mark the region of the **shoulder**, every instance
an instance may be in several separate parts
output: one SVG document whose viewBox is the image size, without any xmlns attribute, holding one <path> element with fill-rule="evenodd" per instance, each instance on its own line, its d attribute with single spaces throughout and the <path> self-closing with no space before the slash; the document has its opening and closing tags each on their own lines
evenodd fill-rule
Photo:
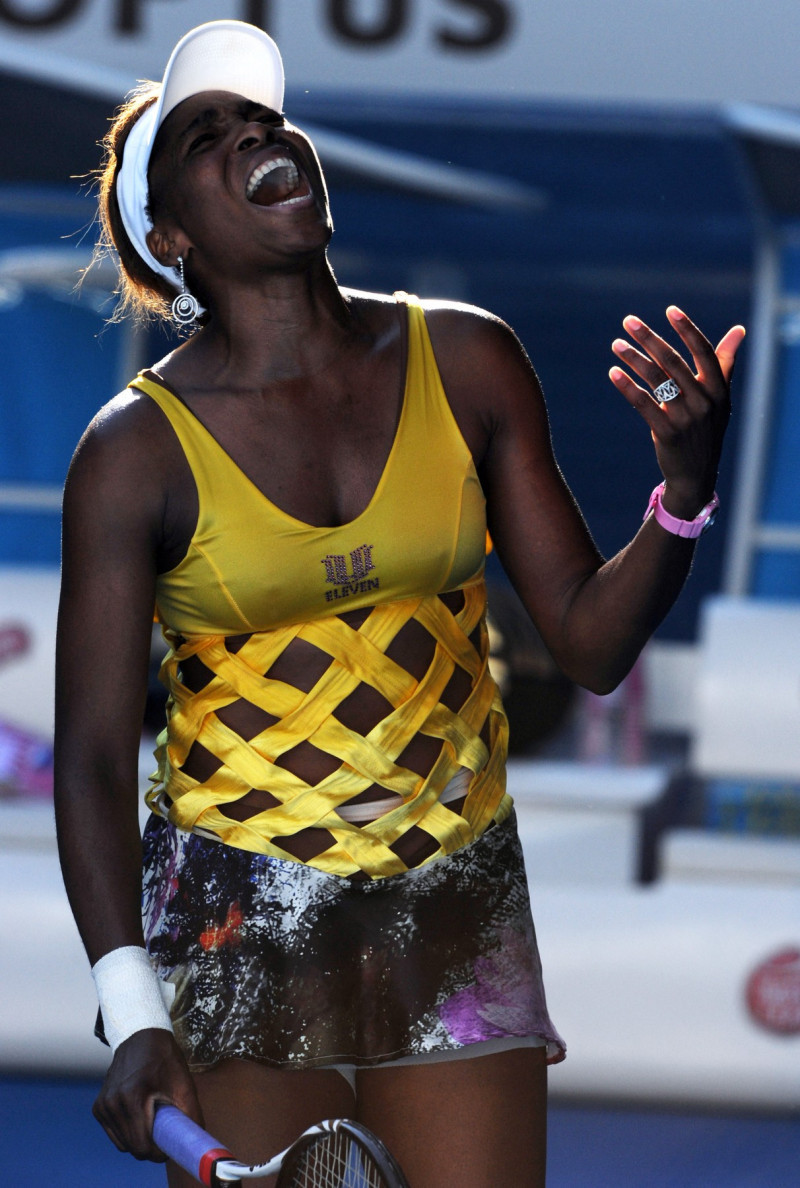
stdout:
<svg viewBox="0 0 800 1188">
<path fill-rule="evenodd" d="M 423 309 L 430 334 L 445 343 L 448 339 L 458 340 L 461 345 L 470 341 L 474 346 L 495 344 L 498 349 L 513 344 L 519 349 L 519 341 L 513 331 L 500 317 L 485 309 L 468 303 L 436 298 L 415 298 Z M 366 316 L 384 317 L 404 311 L 406 293 L 399 291 L 395 293 L 382 293 L 343 288 L 341 292 L 347 302 Z"/>
<path fill-rule="evenodd" d="M 509 325 L 495 314 L 485 309 L 471 304 L 435 299 L 426 299 L 421 302 L 432 343 L 437 352 L 468 352 L 472 360 L 479 354 L 490 356 L 496 361 L 525 354 L 519 339 Z"/>
<path fill-rule="evenodd" d="M 520 412 L 543 414 L 543 398 L 538 378 L 525 348 L 512 328 L 501 318 L 483 308 L 463 303 L 435 300 L 421 301 L 441 379 L 453 405 L 473 408 L 486 425 L 496 425 L 498 421 L 519 416 Z"/>
<path fill-rule="evenodd" d="M 435 329 L 438 336 L 451 335 L 466 339 L 480 334 L 499 341 L 504 339 L 518 341 L 509 326 L 500 318 L 488 310 L 468 303 L 436 298 L 421 298 L 413 295 L 425 313 L 426 322 L 431 330 Z M 346 288 L 340 291 L 348 302 L 364 311 L 371 311 L 377 314 L 404 310 L 406 297 L 411 295 L 401 291 L 390 294 L 364 291 Z"/>
<path fill-rule="evenodd" d="M 154 401 L 137 388 L 126 388 L 101 407 L 85 430 L 77 446 L 73 460 L 73 466 L 89 459 L 110 461 L 115 457 L 124 458 L 127 454 L 136 452 L 156 435 L 159 424 L 160 411 Z"/>
<path fill-rule="evenodd" d="M 80 439 L 69 469 L 64 497 L 68 501 L 71 493 L 92 496 L 118 504 L 137 492 L 139 496 L 162 486 L 158 478 L 164 471 L 169 444 L 168 437 L 164 432 L 164 417 L 155 402 L 137 388 L 126 388 L 103 406 L 94 417 Z"/>
<path fill-rule="evenodd" d="M 87 428 L 84 438 L 107 440 L 114 440 L 144 431 L 149 425 L 157 420 L 158 409 L 154 401 L 140 388 L 131 386 L 122 390 L 99 409 Z"/>
</svg>

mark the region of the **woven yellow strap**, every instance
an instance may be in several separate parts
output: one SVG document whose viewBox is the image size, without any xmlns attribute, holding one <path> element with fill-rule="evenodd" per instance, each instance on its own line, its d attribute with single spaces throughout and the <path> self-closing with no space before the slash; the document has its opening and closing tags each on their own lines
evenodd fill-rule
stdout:
<svg viewBox="0 0 800 1188">
<path fill-rule="evenodd" d="M 361 871 L 373 878 L 404 872 L 408 867 L 390 847 L 414 825 L 433 835 L 440 846 L 426 861 L 451 852 L 477 838 L 493 819 L 502 820 L 511 806 L 504 790 L 507 725 L 496 686 L 489 672 L 483 582 L 464 589 L 464 606 L 454 615 L 437 595 L 377 605 L 357 630 L 338 617 L 252 634 L 237 652 L 228 651 L 224 635 L 178 641 L 164 661 L 162 676 L 170 691 L 169 725 L 158 741 L 159 770 L 146 800 L 157 812 L 167 796 L 170 820 L 182 830 L 202 829 L 237 847 L 295 861 L 278 840 L 311 826 L 328 830 L 332 844 L 307 863 L 330 874 L 349 875 Z M 271 667 L 293 640 L 303 640 L 331 657 L 327 669 L 308 693 L 268 676 Z M 394 639 L 412 618 L 435 639 L 434 654 L 425 676 L 418 680 L 385 654 Z M 364 682 L 378 692 L 393 708 L 365 737 L 348 728 L 336 716 L 337 707 Z M 403 803 L 367 825 L 345 822 L 335 809 L 374 784 L 403 797 Z M 280 765 L 281 757 L 304 741 L 341 761 L 338 769 L 312 786 Z M 278 720 L 246 741 L 217 717 L 220 709 L 245 700 Z M 439 756 L 426 778 L 395 762 L 418 732 L 442 741 Z M 280 803 L 241 822 L 226 816 L 219 808 L 245 796 L 253 789 L 267 790 Z M 474 773 L 463 809 L 459 814 L 438 803 L 440 792 L 461 767 Z M 457 665 L 469 674 L 471 691 L 457 713 L 439 701 Z M 195 743 L 209 751 L 220 765 L 209 778 L 199 783 L 182 769 Z M 197 693 L 181 682 L 181 665 L 194 655 L 210 670 L 210 681 Z M 480 642 L 477 651 L 469 638 L 477 626 Z M 480 737 L 488 718 L 488 747 Z"/>
</svg>

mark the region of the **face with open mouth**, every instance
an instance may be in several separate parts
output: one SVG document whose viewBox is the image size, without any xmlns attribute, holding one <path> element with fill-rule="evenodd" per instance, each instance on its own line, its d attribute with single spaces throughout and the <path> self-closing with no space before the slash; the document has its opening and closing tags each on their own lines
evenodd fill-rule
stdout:
<svg viewBox="0 0 800 1188">
<path fill-rule="evenodd" d="M 205 92 L 186 100 L 171 112 L 160 129 L 151 158 L 149 176 L 153 217 L 164 209 L 191 232 L 210 216 L 219 235 L 220 227 L 232 228 L 243 214 L 242 201 L 269 216 L 269 225 L 276 238 L 293 226 L 298 234 L 310 225 L 325 229 L 325 243 L 331 230 L 327 191 L 316 153 L 307 137 L 278 114 L 244 98 L 223 92 Z"/>
</svg>

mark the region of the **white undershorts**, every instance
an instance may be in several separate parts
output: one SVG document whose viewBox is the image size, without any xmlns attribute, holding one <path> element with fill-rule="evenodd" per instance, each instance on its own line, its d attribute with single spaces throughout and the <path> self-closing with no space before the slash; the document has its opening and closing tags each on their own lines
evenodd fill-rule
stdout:
<svg viewBox="0 0 800 1188">
<path fill-rule="evenodd" d="M 518 1048 L 546 1047 L 546 1041 L 537 1035 L 527 1037 L 507 1037 L 484 1040 L 454 1050 L 440 1050 L 428 1053 L 416 1053 L 393 1060 L 385 1061 L 371 1067 L 377 1069 L 394 1068 L 399 1066 L 429 1064 L 463 1060 L 499 1053 Z M 343 1076 L 355 1095 L 357 1066 L 353 1064 L 338 1064 L 324 1065 L 325 1069 L 335 1070 Z"/>
</svg>

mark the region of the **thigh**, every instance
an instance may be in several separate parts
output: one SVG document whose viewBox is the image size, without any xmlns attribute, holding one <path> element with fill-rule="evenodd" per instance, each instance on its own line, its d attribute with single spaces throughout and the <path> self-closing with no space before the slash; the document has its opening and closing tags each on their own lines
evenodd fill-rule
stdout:
<svg viewBox="0 0 800 1188">
<path fill-rule="evenodd" d="M 495 1184 L 508 1188 L 543 1188 L 545 1182 L 547 1073 L 544 1048 L 520 1048 L 501 1053 L 446 1062 L 364 1070 L 357 1074 L 357 1118 L 381 1137 L 402 1166 L 412 1188 L 483 1188 Z"/>
<path fill-rule="evenodd" d="M 230 1149 L 236 1158 L 247 1163 L 263 1162 L 292 1143 L 306 1127 L 327 1118 L 354 1116 L 354 1098 L 351 1088 L 339 1073 L 331 1070 L 295 1071 L 278 1070 L 245 1059 L 228 1059 L 210 1070 L 195 1075 L 195 1082 L 207 1129 L 213 1136 Z M 196 1180 L 173 1164 L 168 1164 L 169 1188 L 196 1188 Z M 267 1188 L 272 1181 L 258 1181 Z"/>
</svg>

